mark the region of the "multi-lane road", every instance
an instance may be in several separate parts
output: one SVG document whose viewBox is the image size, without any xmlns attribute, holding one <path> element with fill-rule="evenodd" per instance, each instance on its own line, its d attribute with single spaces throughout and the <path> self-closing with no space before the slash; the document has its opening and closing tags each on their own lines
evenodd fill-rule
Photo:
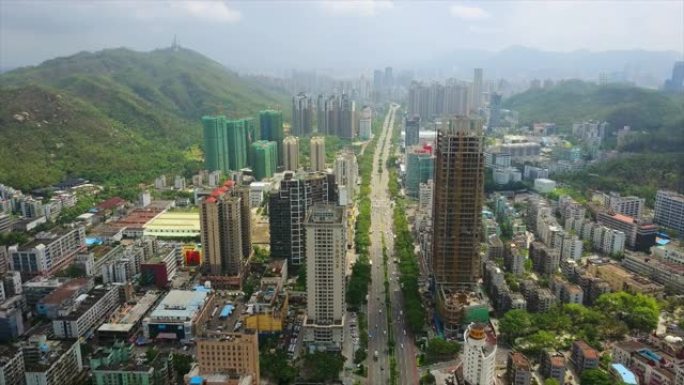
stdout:
<svg viewBox="0 0 684 385">
<path fill-rule="evenodd" d="M 413 339 L 405 324 L 403 313 L 403 298 L 400 288 L 397 265 L 394 263 L 393 248 L 394 235 L 392 229 L 392 207 L 388 189 L 389 175 L 387 171 L 381 172 L 389 158 L 391 146 L 391 136 L 395 121 L 395 116 L 399 106 L 392 104 L 385 118 L 374 155 L 370 197 L 371 201 L 371 238 L 370 255 L 372 263 L 372 282 L 370 287 L 368 307 L 369 353 L 369 370 L 368 383 L 374 385 L 384 385 L 390 382 L 390 353 L 388 349 L 389 333 L 393 333 L 396 346 L 395 351 L 400 384 L 413 385 L 418 383 L 418 374 L 416 366 L 416 350 Z M 390 279 L 390 291 L 389 295 L 392 306 L 391 325 L 387 324 L 386 297 L 384 281 L 383 240 L 388 252 L 388 271 Z M 377 350 L 378 358 L 374 360 L 374 354 Z"/>
</svg>

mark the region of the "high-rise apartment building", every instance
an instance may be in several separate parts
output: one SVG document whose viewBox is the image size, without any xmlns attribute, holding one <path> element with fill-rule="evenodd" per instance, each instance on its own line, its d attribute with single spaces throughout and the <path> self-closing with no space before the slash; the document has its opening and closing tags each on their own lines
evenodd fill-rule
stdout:
<svg viewBox="0 0 684 385">
<path fill-rule="evenodd" d="M 675 230 L 680 234 L 684 234 L 684 195 L 671 191 L 659 190 L 656 196 L 655 207 L 654 222 L 658 224 Z"/>
<path fill-rule="evenodd" d="M 333 170 L 338 187 L 340 198 L 343 194 L 345 195 L 344 204 L 351 202 L 355 195 L 358 176 L 358 166 L 356 156 L 353 151 L 349 150 L 340 152 L 336 157 Z"/>
<path fill-rule="evenodd" d="M 345 303 L 346 231 L 346 217 L 344 207 L 328 204 L 317 204 L 310 207 L 304 223 L 306 234 L 307 282 L 307 316 L 304 326 L 305 330 L 304 341 L 322 345 L 341 347 L 344 335 L 343 328 L 346 308 Z"/>
<path fill-rule="evenodd" d="M 278 155 L 277 143 L 274 141 L 269 141 L 261 140 L 252 143 L 250 151 L 250 158 L 255 179 L 260 180 L 271 177 L 277 170 Z"/>
<path fill-rule="evenodd" d="M 433 238 L 432 269 L 437 283 L 449 287 L 467 289 L 474 287 L 479 277 L 480 265 L 479 257 L 482 210 L 484 195 L 484 163 L 482 125 L 481 121 L 459 116 L 448 121 L 447 126 L 438 131 L 435 149 L 434 193 L 433 198 Z"/>
<path fill-rule="evenodd" d="M 434 164 L 434 158 L 432 154 L 431 148 L 427 148 L 422 146 L 413 146 L 406 149 L 406 172 L 405 185 L 406 195 L 413 198 L 417 198 L 418 196 L 420 184 L 424 183 L 433 178 Z"/>
<path fill-rule="evenodd" d="M 220 170 L 224 171 L 229 170 L 227 143 L 225 124 L 225 116 L 205 116 L 202 118 L 203 130 L 203 144 L 205 169 L 212 171 L 216 170 Z M 160 182 L 159 186 L 164 186 Z"/>
<path fill-rule="evenodd" d="M 483 81 L 483 72 L 482 68 L 475 68 L 474 71 L 473 87 L 472 96 L 472 101 L 471 105 L 473 110 L 477 112 L 482 105 Z"/>
<path fill-rule="evenodd" d="M 355 101 L 348 95 L 342 94 L 340 102 L 340 120 L 338 130 L 335 134 L 341 138 L 352 139 L 356 136 L 356 118 Z"/>
<path fill-rule="evenodd" d="M 200 375 L 204 375 L 232 373 L 251 376 L 253 381 L 248 384 L 259 385 L 259 357 L 258 334 L 254 332 L 242 333 L 221 332 L 217 334 L 210 334 L 196 339 L 197 352 L 196 359 L 198 363 Z"/>
<path fill-rule="evenodd" d="M 420 116 L 415 115 L 410 118 L 406 118 L 404 123 L 405 127 L 405 148 L 409 149 L 408 148 L 415 145 L 419 144 Z"/>
<path fill-rule="evenodd" d="M 283 145 L 284 149 L 284 166 L 285 170 L 296 171 L 299 167 L 299 138 L 294 136 L 289 136 L 284 139 Z"/>
<path fill-rule="evenodd" d="M 210 274 L 216 275 L 241 276 L 243 264 L 242 212 L 243 208 L 240 196 L 233 195 L 231 190 L 232 184 L 214 190 L 209 197 L 203 199 L 200 204 L 200 215 L 201 241 L 205 264 Z"/>
<path fill-rule="evenodd" d="M 250 192 L 250 186 L 241 184 L 233 187 L 230 193 L 233 197 L 240 197 L 241 224 L 242 250 L 243 257 L 246 261 L 251 256 L 252 250 L 251 227 L 251 215 Z"/>
<path fill-rule="evenodd" d="M 463 376 L 466 383 L 474 385 L 494 385 L 496 377 L 495 371 L 496 367 L 496 342 L 487 332 L 484 324 L 474 323 L 468 326 L 464 333 L 463 354 Z"/>
<path fill-rule="evenodd" d="M 304 221 L 308 208 L 317 203 L 335 202 L 337 200 L 335 192 L 336 187 L 334 182 L 324 172 L 300 173 L 286 172 L 278 188 L 270 192 L 268 203 L 269 211 L 270 245 L 271 257 L 275 259 L 287 259 L 293 265 L 299 265 L 305 262 Z"/>
<path fill-rule="evenodd" d="M 359 120 L 359 135 L 360 139 L 365 140 L 369 140 L 372 136 L 372 110 L 370 106 L 364 106 L 362 110 L 360 119 Z"/>
<path fill-rule="evenodd" d="M 310 151 L 311 171 L 325 171 L 325 161 L 326 157 L 325 144 L 325 137 L 312 137 L 310 140 Z"/>
<path fill-rule="evenodd" d="M 303 93 L 300 93 L 292 98 L 292 128 L 291 133 L 296 136 L 309 136 L 313 131 L 313 115 L 314 113 L 312 100 L 309 96 Z"/>
<path fill-rule="evenodd" d="M 205 168 L 210 171 L 220 170 L 224 172 L 230 170 L 239 170 L 247 165 L 247 148 L 249 136 L 249 128 L 254 126 L 252 118 L 233 120 L 229 120 L 224 116 L 205 116 L 202 118 L 203 130 L 203 137 L 205 157 Z"/>
<path fill-rule="evenodd" d="M 471 95 L 470 86 L 462 82 L 457 81 L 453 79 L 449 79 L 443 84 L 435 82 L 426 85 L 420 82 L 413 82 L 409 88 L 408 101 L 408 116 L 418 115 L 425 121 L 444 116 L 463 115 L 468 115 L 471 101 L 470 102 Z"/>
<path fill-rule="evenodd" d="M 283 165 L 284 158 L 283 153 L 283 142 L 284 138 L 283 119 L 282 112 L 275 110 L 264 110 L 259 112 L 260 124 L 260 139 L 270 141 L 276 142 L 277 150 L 277 166 L 279 167 Z"/>
</svg>

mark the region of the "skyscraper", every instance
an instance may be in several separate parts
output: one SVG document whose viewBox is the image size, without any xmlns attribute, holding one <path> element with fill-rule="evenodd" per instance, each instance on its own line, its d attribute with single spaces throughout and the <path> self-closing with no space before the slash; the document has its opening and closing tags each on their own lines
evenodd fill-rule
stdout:
<svg viewBox="0 0 684 385">
<path fill-rule="evenodd" d="M 311 171 L 325 171 L 325 159 L 326 155 L 325 146 L 325 137 L 312 137 L 310 140 L 310 151 Z"/>
<path fill-rule="evenodd" d="M 316 132 L 322 135 L 326 135 L 328 131 L 327 128 L 327 116 L 326 111 L 327 99 L 323 94 L 319 94 L 316 101 Z"/>
<path fill-rule="evenodd" d="M 304 341 L 320 345 L 340 348 L 344 337 L 343 327 L 346 308 L 345 303 L 346 231 L 346 217 L 344 207 L 328 204 L 315 204 L 309 208 L 304 224 L 306 235 L 307 293 L 307 316 L 304 326 Z"/>
<path fill-rule="evenodd" d="M 438 284 L 457 289 L 469 289 L 474 287 L 479 276 L 479 260 L 481 215 L 484 191 L 484 163 L 482 125 L 481 121 L 460 117 L 449 120 L 447 127 L 438 131 L 436 145 L 434 150 L 435 156 L 433 211 L 433 273 Z"/>
<path fill-rule="evenodd" d="M 370 106 L 364 106 L 362 110 L 360 119 L 359 120 L 359 136 L 361 140 L 367 140 L 371 138 L 372 134 L 372 110 Z"/>
<path fill-rule="evenodd" d="M 229 169 L 237 171 L 247 166 L 247 141 L 248 135 L 247 133 L 246 122 L 243 118 L 239 120 L 226 120 L 226 135 L 228 154 Z"/>
<path fill-rule="evenodd" d="M 299 167 L 299 138 L 293 136 L 289 136 L 284 139 L 284 170 L 296 171 Z"/>
<path fill-rule="evenodd" d="M 287 171 L 277 189 L 270 192 L 268 203 L 269 213 L 270 245 L 272 259 L 287 259 L 293 265 L 301 265 L 305 259 L 304 231 L 303 224 L 308 208 L 316 203 L 322 203 L 335 202 L 335 183 L 330 181 L 326 173 L 320 172 L 307 173 L 303 172 L 296 173 Z"/>
<path fill-rule="evenodd" d="M 273 141 L 260 140 L 251 144 L 251 153 L 250 157 L 255 178 L 259 180 L 273 176 L 277 169 L 277 143 Z"/>
<path fill-rule="evenodd" d="M 212 171 L 218 170 L 225 171 L 229 170 L 227 143 L 225 125 L 225 116 L 205 116 L 202 118 L 203 130 L 203 143 L 205 159 L 205 169 Z"/>
<path fill-rule="evenodd" d="M 292 98 L 292 134 L 296 136 L 307 136 L 312 133 L 313 129 L 312 120 L 314 111 L 312 101 L 310 97 L 303 93 L 300 93 Z"/>
<path fill-rule="evenodd" d="M 246 261 L 251 255 L 252 250 L 251 227 L 251 218 L 250 195 L 250 189 L 248 185 L 236 185 L 230 192 L 232 196 L 240 198 L 241 224 L 242 249 L 243 255 Z"/>
<path fill-rule="evenodd" d="M 424 183 L 433 178 L 434 164 L 434 158 L 429 147 L 417 146 L 406 148 L 406 172 L 405 185 L 406 195 L 413 198 L 418 198 L 420 184 Z"/>
<path fill-rule="evenodd" d="M 482 68 L 475 68 L 474 71 L 473 89 L 472 96 L 472 100 L 471 107 L 476 113 L 482 105 L 483 80 L 483 72 Z"/>
<path fill-rule="evenodd" d="M 351 139 L 355 138 L 355 124 L 356 118 L 355 103 L 348 95 L 342 94 L 340 102 L 340 110 L 338 130 L 335 134 L 340 138 Z"/>
<path fill-rule="evenodd" d="M 415 145 L 419 145 L 420 116 L 413 116 L 413 117 L 405 119 L 405 148 L 409 149 L 408 148 Z"/>
<path fill-rule="evenodd" d="M 253 120 L 250 118 L 234 120 L 229 120 L 224 116 L 205 116 L 202 118 L 203 128 L 203 137 L 205 157 L 205 169 L 212 171 L 219 170 L 223 171 L 234 170 L 239 170 L 247 165 L 247 157 L 249 133 L 249 128 L 253 126 Z"/>
<path fill-rule="evenodd" d="M 500 113 L 501 107 L 502 95 L 494 93 L 491 95 L 490 106 L 490 112 L 489 116 L 488 129 L 491 130 L 499 126 L 500 124 Z"/>
<path fill-rule="evenodd" d="M 201 240 L 205 263 L 211 275 L 241 276 L 243 264 L 242 229 L 242 220 L 241 197 L 232 195 L 230 191 L 232 187 L 232 182 L 213 191 L 210 196 L 202 200 L 200 206 L 200 214 Z"/>
<path fill-rule="evenodd" d="M 333 169 L 340 196 L 345 195 L 344 200 L 347 202 L 351 202 L 355 195 L 356 187 L 358 176 L 358 169 L 357 158 L 353 151 L 344 151 L 338 154 L 335 160 Z M 340 204 L 344 204 L 341 201 Z"/>
<path fill-rule="evenodd" d="M 277 153 L 276 164 L 279 167 L 283 165 L 284 158 L 283 153 L 283 144 L 284 136 L 282 112 L 275 110 L 264 110 L 259 112 L 260 122 L 260 140 L 264 140 L 276 142 Z"/>
</svg>

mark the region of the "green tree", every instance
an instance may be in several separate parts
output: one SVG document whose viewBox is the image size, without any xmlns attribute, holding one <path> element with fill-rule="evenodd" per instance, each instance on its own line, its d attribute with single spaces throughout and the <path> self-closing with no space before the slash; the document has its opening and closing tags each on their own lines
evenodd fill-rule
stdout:
<svg viewBox="0 0 684 385">
<path fill-rule="evenodd" d="M 426 358 L 428 363 L 432 363 L 442 361 L 453 359 L 456 354 L 460 351 L 460 345 L 455 342 L 449 341 L 439 338 L 433 338 L 428 341 L 426 352 Z"/>
<path fill-rule="evenodd" d="M 533 325 L 531 316 L 527 311 L 520 309 L 515 309 L 507 312 L 499 321 L 499 328 L 505 339 L 511 344 L 516 338 L 527 334 Z"/>
<path fill-rule="evenodd" d="M 436 384 L 436 378 L 428 371 L 426 371 L 420 379 L 420 385 L 432 385 Z"/>
<path fill-rule="evenodd" d="M 182 376 L 186 374 L 190 371 L 192 362 L 193 362 L 193 356 L 189 355 L 177 353 L 173 353 L 172 360 L 174 369 L 179 376 Z"/>
<path fill-rule="evenodd" d="M 580 385 L 616 385 L 615 380 L 606 372 L 600 369 L 588 369 L 583 371 L 580 377 Z"/>
<path fill-rule="evenodd" d="M 645 332 L 649 332 L 656 328 L 658 323 L 660 310 L 658 302 L 652 297 L 640 294 L 634 295 L 624 292 L 602 294 L 596 302 L 596 307 L 600 309 L 605 313 L 609 314 L 616 319 L 623 321 L 630 329 Z"/>
<path fill-rule="evenodd" d="M 544 385 L 560 385 L 559 382 L 555 379 L 551 378 L 544 380 Z"/>
<path fill-rule="evenodd" d="M 339 375 L 343 368 L 345 358 L 338 354 L 323 352 L 314 352 L 316 353 L 305 354 L 302 358 L 300 374 L 303 379 L 314 382 L 323 382 L 337 380 L 339 379 Z"/>
<path fill-rule="evenodd" d="M 272 350 L 259 354 L 260 366 L 260 375 L 265 378 L 267 378 L 279 385 L 288 385 L 294 382 L 296 375 L 296 369 L 290 365 L 287 357 L 285 353 L 280 351 Z"/>
</svg>

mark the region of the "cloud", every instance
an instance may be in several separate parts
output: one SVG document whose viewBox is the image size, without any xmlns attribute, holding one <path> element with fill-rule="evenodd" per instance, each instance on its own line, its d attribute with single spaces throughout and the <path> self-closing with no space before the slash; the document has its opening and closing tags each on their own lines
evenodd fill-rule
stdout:
<svg viewBox="0 0 684 385">
<path fill-rule="evenodd" d="M 218 22 L 232 23 L 240 21 L 242 17 L 241 12 L 228 6 L 227 2 L 221 1 L 205 1 L 191 0 L 189 1 L 173 1 L 170 3 L 172 7 L 182 11 L 196 18 L 202 18 L 209 21 Z"/>
<path fill-rule="evenodd" d="M 450 6 L 450 12 L 452 16 L 462 19 L 469 20 L 479 20 L 489 18 L 490 14 L 483 9 L 475 6 L 470 6 L 455 4 Z"/>
<path fill-rule="evenodd" d="M 325 11 L 329 13 L 343 15 L 367 17 L 376 15 L 382 11 L 394 8 L 393 2 L 388 0 L 330 0 L 319 3 Z"/>
</svg>

